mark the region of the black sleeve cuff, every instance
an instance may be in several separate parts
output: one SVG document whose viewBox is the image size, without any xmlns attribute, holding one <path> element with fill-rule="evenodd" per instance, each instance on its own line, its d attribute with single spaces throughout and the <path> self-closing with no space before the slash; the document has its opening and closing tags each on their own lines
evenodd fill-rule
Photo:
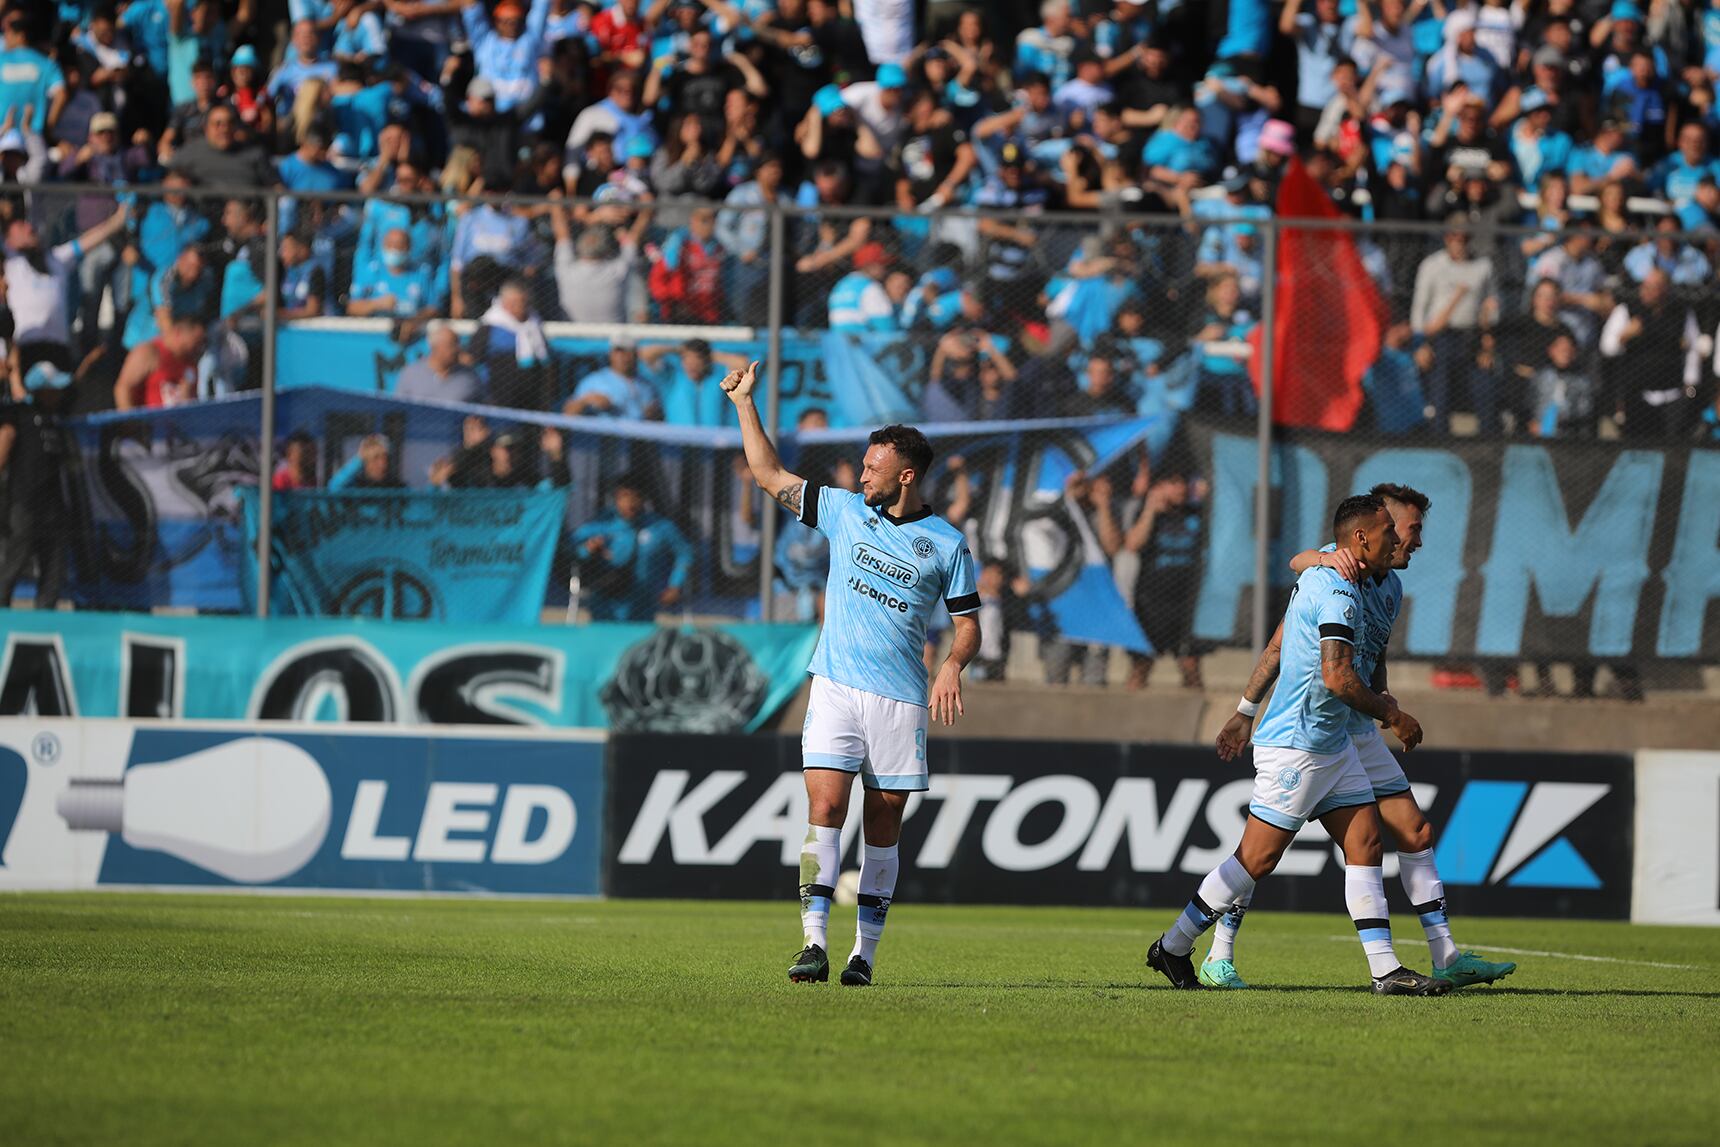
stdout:
<svg viewBox="0 0 1720 1147">
<path fill-rule="evenodd" d="M 1346 625 L 1334 623 L 1327 623 L 1320 626 L 1319 633 L 1322 640 L 1329 639 L 1341 640 L 1351 644 L 1355 643 L 1354 631 L 1352 627 Z"/>
<path fill-rule="evenodd" d="M 977 611 L 981 605 L 980 597 L 977 592 L 946 600 L 947 611 L 952 615 L 958 615 Z"/>
<path fill-rule="evenodd" d="M 818 524 L 818 508 L 821 486 L 808 479 L 803 486 L 802 503 L 800 517 L 800 521 L 808 527 L 816 528 Z"/>
</svg>

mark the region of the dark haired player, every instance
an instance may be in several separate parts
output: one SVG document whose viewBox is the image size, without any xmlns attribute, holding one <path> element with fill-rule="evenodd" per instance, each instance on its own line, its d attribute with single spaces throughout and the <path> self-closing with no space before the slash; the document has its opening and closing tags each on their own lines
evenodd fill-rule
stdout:
<svg viewBox="0 0 1720 1147">
<path fill-rule="evenodd" d="M 926 506 L 919 488 L 932 463 L 933 449 L 919 430 L 897 424 L 872 432 L 862 462 L 859 493 L 818 485 L 786 470 L 765 431 L 753 398 L 760 363 L 726 375 L 721 384 L 737 408 L 747 462 L 757 484 L 803 522 L 827 535 L 831 555 L 823 629 L 810 666 L 813 681 L 803 732 L 803 761 L 810 821 L 801 856 L 800 891 L 804 946 L 788 969 L 791 982 L 828 981 L 827 929 L 840 855 L 840 837 L 856 773 L 862 778 L 864 840 L 856 944 L 840 979 L 845 986 L 868 986 L 899 869 L 898 846 L 901 822 L 911 792 L 927 790 L 928 681 L 923 652 L 928 623 L 941 598 L 953 618 L 953 644 L 930 689 L 930 716 L 950 725 L 963 712 L 960 673 L 980 648 L 979 599 L 973 564 L 963 534 Z"/>
<path fill-rule="evenodd" d="M 1374 668 L 1357 633 L 1369 623 L 1355 585 L 1321 565 L 1301 574 L 1284 619 L 1283 675 L 1255 734 L 1255 783 L 1243 836 L 1236 852 L 1208 874 L 1179 918 L 1149 949 L 1146 961 L 1179 989 L 1201 986 L 1190 956 L 1196 939 L 1222 916 L 1251 898 L 1256 882 L 1271 872 L 1307 819 L 1318 818 L 1345 853 L 1345 899 L 1369 965 L 1373 990 L 1378 994 L 1427 996 L 1447 993 L 1452 985 L 1403 968 L 1394 953 L 1384 892 L 1379 821 L 1371 786 L 1347 730 L 1351 710 L 1388 724 L 1410 750 L 1421 741 L 1421 726 L 1390 699 L 1365 685 Z M 1333 516 L 1336 547 L 1373 569 L 1386 567 L 1399 542 L 1394 523 L 1380 496 L 1368 494 L 1345 498 Z"/>
<path fill-rule="evenodd" d="M 1387 746 L 1376 723 L 1352 711 L 1348 731 L 1372 787 L 1381 820 L 1391 832 L 1398 854 L 1400 878 L 1425 932 L 1436 977 L 1459 987 L 1493 982 L 1517 970 L 1514 962 L 1492 963 L 1473 952 L 1460 951 L 1453 940 L 1445 906 L 1443 885 L 1435 865 L 1432 829 L 1415 798 L 1401 765 Z M 1387 569 L 1360 566 L 1348 552 L 1330 546 L 1297 554 L 1290 566 L 1298 573 L 1317 566 L 1326 566 L 1357 585 L 1371 620 L 1362 640 L 1378 645 L 1366 651 L 1373 656 L 1372 689 L 1388 697 L 1384 650 L 1403 604 L 1403 590 L 1396 571 L 1406 569 L 1422 542 L 1423 519 L 1431 507 L 1427 496 L 1413 487 L 1382 482 L 1368 492 L 1383 499 L 1400 540 Z M 1233 760 L 1249 741 L 1260 700 L 1278 675 L 1283 624 L 1260 656 L 1238 708 L 1218 735 L 1217 748 L 1221 759 Z M 1200 981 L 1209 987 L 1246 988 L 1234 966 L 1234 944 L 1248 904 L 1245 899 L 1215 925 L 1213 944 L 1199 970 Z"/>
</svg>

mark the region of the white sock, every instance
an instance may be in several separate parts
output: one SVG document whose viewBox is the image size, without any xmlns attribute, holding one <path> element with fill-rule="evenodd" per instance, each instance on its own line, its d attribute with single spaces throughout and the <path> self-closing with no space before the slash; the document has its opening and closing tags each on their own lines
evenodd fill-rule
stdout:
<svg viewBox="0 0 1720 1147">
<path fill-rule="evenodd" d="M 1434 863 L 1432 848 L 1416 853 L 1399 853 L 1400 876 L 1404 887 L 1424 929 L 1435 969 L 1447 967 L 1458 958 L 1458 949 L 1451 935 L 1443 892 L 1443 885 Z"/>
<path fill-rule="evenodd" d="M 1400 965 L 1393 946 L 1383 882 L 1383 872 L 1380 866 L 1345 865 L 1345 895 L 1347 907 L 1358 932 L 1373 977 L 1378 977 L 1396 970 Z"/>
<path fill-rule="evenodd" d="M 851 956 L 858 955 L 870 965 L 875 964 L 875 953 L 884 928 L 899 870 L 898 845 L 874 846 L 868 844 L 864 846 L 857 901 L 858 905 L 856 942 Z"/>
<path fill-rule="evenodd" d="M 1216 960 L 1234 960 L 1235 941 L 1252 897 L 1251 891 L 1221 916 L 1214 926 L 1212 946 L 1206 958 L 1209 961 Z"/>
<path fill-rule="evenodd" d="M 1202 880 L 1195 896 L 1162 938 L 1161 943 L 1164 950 L 1172 954 L 1186 956 L 1191 954 L 1195 940 L 1210 927 L 1220 915 L 1239 903 L 1251 898 L 1255 882 L 1236 857 L 1232 854 Z"/>
<path fill-rule="evenodd" d="M 828 950 L 828 922 L 838 870 L 841 831 L 839 827 L 809 825 L 801 853 L 800 869 L 801 883 L 799 889 L 804 942 Z"/>
</svg>

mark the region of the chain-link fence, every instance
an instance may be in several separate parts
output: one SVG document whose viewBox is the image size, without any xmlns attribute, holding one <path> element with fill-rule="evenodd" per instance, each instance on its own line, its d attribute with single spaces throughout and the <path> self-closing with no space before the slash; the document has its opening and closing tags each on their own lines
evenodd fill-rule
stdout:
<svg viewBox="0 0 1720 1147">
<path fill-rule="evenodd" d="M 97 189 L 33 192 L 13 206 L 42 239 L 12 238 L 9 576 L 38 576 L 37 604 L 487 620 L 649 620 L 666 614 L 816 620 L 828 556 L 818 536 L 770 508 L 751 484 L 720 377 L 754 359 L 766 363 L 767 413 L 792 467 L 822 482 L 853 487 L 866 432 L 892 420 L 930 425 L 940 456 L 927 483 L 936 507 L 970 534 L 990 626 L 979 675 L 1143 684 L 1156 659 L 1196 686 L 1208 650 L 1259 644 L 1290 583 L 1289 556 L 1325 541 L 1336 500 L 1381 481 L 1414 485 L 1434 500 L 1410 592 L 1402 653 L 1490 689 L 1546 687 L 1554 661 L 1635 689 L 1641 661 L 1696 666 L 1715 555 L 1700 520 L 1715 433 L 1716 235 L 1650 230 L 1281 221 L 1236 199 L 1198 200 L 1189 216 L 1041 213 L 1029 199 L 980 213 L 877 213 L 846 207 L 840 180 L 809 182 L 797 207 L 776 187 L 737 203 L 462 199 L 405 170 L 386 195 L 214 195 L 171 182 L 149 195 Z M 39 424 L 59 402 L 71 415 L 59 470 Z M 75 401 L 56 398 L 58 371 L 76 379 Z"/>
</svg>

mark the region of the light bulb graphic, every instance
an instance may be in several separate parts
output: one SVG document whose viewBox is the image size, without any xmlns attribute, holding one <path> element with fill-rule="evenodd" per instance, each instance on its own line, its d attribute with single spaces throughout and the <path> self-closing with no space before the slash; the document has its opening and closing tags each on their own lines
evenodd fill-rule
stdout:
<svg viewBox="0 0 1720 1147">
<path fill-rule="evenodd" d="M 116 780 L 72 780 L 55 805 L 69 828 L 119 833 L 131 847 L 164 852 L 239 883 L 267 883 L 293 874 L 316 854 L 327 834 L 331 818 L 331 789 L 320 765 L 305 751 L 284 741 L 258 737 L 233 741 L 168 762 L 132 767 Z"/>
</svg>

